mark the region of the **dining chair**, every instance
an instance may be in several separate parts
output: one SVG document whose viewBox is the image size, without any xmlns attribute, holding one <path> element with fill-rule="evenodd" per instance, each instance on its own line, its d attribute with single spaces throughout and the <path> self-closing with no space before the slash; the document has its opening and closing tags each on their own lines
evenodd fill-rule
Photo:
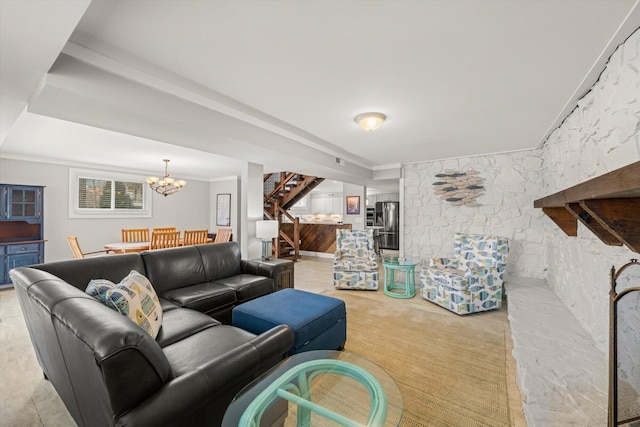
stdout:
<svg viewBox="0 0 640 427">
<path fill-rule="evenodd" d="M 122 243 L 133 242 L 149 242 L 150 240 L 149 229 L 148 228 L 144 229 L 122 229 Z"/>
<path fill-rule="evenodd" d="M 173 232 L 177 231 L 176 227 L 161 227 L 157 228 L 153 228 L 153 232 Z"/>
<path fill-rule="evenodd" d="M 88 252 L 83 252 L 80 247 L 76 236 L 67 236 L 67 240 L 70 247 L 72 251 L 74 259 L 80 259 L 84 258 L 88 256 L 100 254 L 107 254 L 111 252 L 108 250 L 104 250 Z"/>
<path fill-rule="evenodd" d="M 213 243 L 217 243 L 228 242 L 231 240 L 232 230 L 233 229 L 219 228 L 217 231 L 215 238 Z"/>
<path fill-rule="evenodd" d="M 194 245 L 206 244 L 208 240 L 208 230 L 185 230 L 184 233 L 183 246 Z"/>
<path fill-rule="evenodd" d="M 158 232 L 154 231 L 151 237 L 150 250 L 158 249 L 175 247 L 179 246 L 180 235 L 180 231 Z"/>
</svg>

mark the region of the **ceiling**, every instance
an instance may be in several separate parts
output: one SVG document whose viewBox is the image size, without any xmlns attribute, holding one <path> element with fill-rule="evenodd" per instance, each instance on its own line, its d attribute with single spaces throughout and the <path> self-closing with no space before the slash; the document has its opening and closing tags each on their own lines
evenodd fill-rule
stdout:
<svg viewBox="0 0 640 427">
<path fill-rule="evenodd" d="M 531 0 L 383 1 L 370 0 L 265 1 L 171 0 L 166 1 L 0 0 L 1 121 L 0 157 L 39 160 L 160 173 L 163 158 L 171 158 L 170 173 L 181 178 L 210 180 L 239 175 L 247 161 L 263 164 L 266 171 L 290 170 L 373 187 L 395 182 L 402 164 L 539 147 L 596 80 L 610 55 L 640 24 L 640 7 L 637 0 Z M 362 131 L 352 118 L 366 110 L 386 113 L 387 121 L 375 133 Z"/>
</svg>

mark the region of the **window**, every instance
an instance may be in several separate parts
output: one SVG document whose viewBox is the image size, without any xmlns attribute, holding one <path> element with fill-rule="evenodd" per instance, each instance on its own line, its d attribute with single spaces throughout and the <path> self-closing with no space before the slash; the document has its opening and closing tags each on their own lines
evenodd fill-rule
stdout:
<svg viewBox="0 0 640 427">
<path fill-rule="evenodd" d="M 151 217 L 151 190 L 145 182 L 145 177 L 120 173 L 70 168 L 69 173 L 69 218 L 112 218 Z"/>
</svg>

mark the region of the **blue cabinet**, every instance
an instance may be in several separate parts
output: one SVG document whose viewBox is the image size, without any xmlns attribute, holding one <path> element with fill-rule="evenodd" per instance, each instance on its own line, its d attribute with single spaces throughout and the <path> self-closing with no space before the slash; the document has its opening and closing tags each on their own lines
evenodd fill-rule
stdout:
<svg viewBox="0 0 640 427">
<path fill-rule="evenodd" d="M 42 187 L 26 186 L 0 185 L 0 190 L 2 193 L 2 211 L 0 214 L 0 220 L 37 222 L 42 218 Z"/>
<path fill-rule="evenodd" d="M 44 262 L 43 206 L 43 187 L 22 185 L 0 184 L 0 287 L 12 284 L 8 273 L 12 268 Z"/>
</svg>

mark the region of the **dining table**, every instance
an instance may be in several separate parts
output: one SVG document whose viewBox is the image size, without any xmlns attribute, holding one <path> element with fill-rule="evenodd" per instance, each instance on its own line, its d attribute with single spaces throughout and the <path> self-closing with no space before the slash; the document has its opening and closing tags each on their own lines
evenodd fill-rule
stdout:
<svg viewBox="0 0 640 427">
<path fill-rule="evenodd" d="M 146 242 L 117 242 L 105 244 L 104 248 L 109 251 L 122 254 L 127 253 L 134 253 L 141 252 L 145 250 L 149 250 L 150 246 L 150 242 L 148 241 Z"/>
<path fill-rule="evenodd" d="M 120 254 L 131 253 L 136 253 L 151 249 L 150 248 L 150 241 L 144 241 L 142 242 L 120 242 L 108 243 L 104 245 L 105 250 Z M 206 243 L 213 243 L 213 238 L 208 238 Z M 183 246 L 183 239 L 181 238 L 179 242 L 179 246 Z"/>
</svg>

